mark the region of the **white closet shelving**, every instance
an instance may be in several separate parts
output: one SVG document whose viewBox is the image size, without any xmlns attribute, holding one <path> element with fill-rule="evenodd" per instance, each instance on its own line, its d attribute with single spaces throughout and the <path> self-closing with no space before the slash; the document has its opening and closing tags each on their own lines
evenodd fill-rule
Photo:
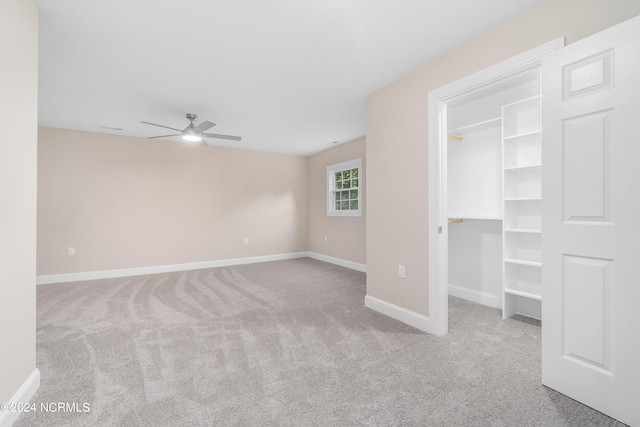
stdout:
<svg viewBox="0 0 640 427">
<path fill-rule="evenodd" d="M 448 225 L 448 260 L 449 294 L 502 309 L 504 318 L 519 314 L 541 318 L 541 241 L 542 237 L 541 218 L 541 171 L 542 167 L 539 70 L 530 70 L 509 81 L 493 85 L 447 104 L 447 116 L 449 141 L 447 147 L 447 206 L 449 219 L 459 220 Z"/>
<path fill-rule="evenodd" d="M 541 280 L 542 257 L 541 246 L 542 233 L 541 206 L 542 194 L 541 155 L 540 96 L 537 95 L 502 107 L 503 177 L 504 213 L 505 219 L 503 233 L 504 268 L 503 275 L 503 319 L 518 313 L 539 319 L 541 315 L 542 285 Z"/>
</svg>

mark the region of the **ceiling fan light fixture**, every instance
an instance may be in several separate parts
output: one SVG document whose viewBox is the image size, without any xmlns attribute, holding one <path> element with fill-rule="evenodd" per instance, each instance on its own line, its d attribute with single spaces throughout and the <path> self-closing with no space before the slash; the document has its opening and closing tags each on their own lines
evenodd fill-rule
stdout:
<svg viewBox="0 0 640 427">
<path fill-rule="evenodd" d="M 202 141 L 202 137 L 191 130 L 188 130 L 183 133 L 182 138 L 183 140 L 191 142 L 198 142 Z"/>
<path fill-rule="evenodd" d="M 176 133 L 168 135 L 151 136 L 149 138 L 153 139 L 175 137 L 180 136 L 184 142 L 185 141 L 197 143 L 201 143 L 201 145 L 213 145 L 205 141 L 203 137 L 211 138 L 226 139 L 236 141 L 241 141 L 242 138 L 238 136 L 218 134 L 208 133 L 204 133 L 209 129 L 217 125 L 209 121 L 205 121 L 196 126 L 195 126 L 194 122 L 199 117 L 195 114 L 189 113 L 185 117 L 191 122 L 186 128 L 180 129 L 159 124 L 143 121 L 141 123 L 168 129 L 175 131 Z"/>
</svg>

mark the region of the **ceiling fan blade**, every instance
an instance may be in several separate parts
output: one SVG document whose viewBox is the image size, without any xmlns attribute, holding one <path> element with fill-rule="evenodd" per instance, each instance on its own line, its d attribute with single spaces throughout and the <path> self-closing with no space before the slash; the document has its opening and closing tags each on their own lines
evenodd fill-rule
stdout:
<svg viewBox="0 0 640 427">
<path fill-rule="evenodd" d="M 194 128 L 193 127 L 193 131 L 197 133 L 201 133 L 215 126 L 216 126 L 216 124 L 209 121 L 204 121 Z"/>
<path fill-rule="evenodd" d="M 242 138 L 238 136 L 225 135 L 219 134 L 206 133 L 202 133 L 201 136 L 210 138 L 225 139 L 237 141 L 240 141 Z"/>
<path fill-rule="evenodd" d="M 165 128 L 180 132 L 182 132 L 182 130 L 166 126 L 153 123 L 149 122 L 141 121 L 141 123 L 147 124 L 151 125 Z"/>
<path fill-rule="evenodd" d="M 183 134 L 173 134 L 169 135 L 165 135 L 157 136 L 148 137 L 148 139 L 152 139 L 161 138 L 177 136 L 181 136 Z"/>
</svg>

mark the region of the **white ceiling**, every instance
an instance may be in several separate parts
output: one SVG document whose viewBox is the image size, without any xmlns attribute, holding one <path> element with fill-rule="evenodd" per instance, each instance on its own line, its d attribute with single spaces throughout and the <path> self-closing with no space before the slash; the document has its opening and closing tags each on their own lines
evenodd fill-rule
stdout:
<svg viewBox="0 0 640 427">
<path fill-rule="evenodd" d="M 139 122 L 148 121 L 182 129 L 188 124 L 185 113 L 197 113 L 200 119 L 218 123 L 210 132 L 243 136 L 242 142 L 211 139 L 217 145 L 265 151 L 307 155 L 332 147 L 332 141 L 345 142 L 365 135 L 365 97 L 425 63 L 534 5 L 538 0 L 110 0 L 39 0 L 40 16 L 39 95 L 39 124 L 45 126 L 140 137 L 174 133 Z"/>
</svg>

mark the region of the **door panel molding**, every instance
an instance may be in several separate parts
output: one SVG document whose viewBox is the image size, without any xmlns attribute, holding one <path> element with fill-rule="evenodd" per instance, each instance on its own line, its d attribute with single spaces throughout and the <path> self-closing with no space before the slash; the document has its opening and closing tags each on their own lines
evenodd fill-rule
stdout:
<svg viewBox="0 0 640 427">
<path fill-rule="evenodd" d="M 637 305 L 640 300 L 640 220 L 640 198 L 637 184 L 640 180 L 640 168 L 637 163 L 640 156 L 640 81 L 636 72 L 640 67 L 640 16 L 572 44 L 545 57 L 542 62 L 543 135 L 542 166 L 542 227 L 544 234 L 542 245 L 542 291 L 543 303 L 542 342 L 542 383 L 549 387 L 629 425 L 640 426 L 640 363 L 640 324 L 637 319 Z"/>
</svg>

